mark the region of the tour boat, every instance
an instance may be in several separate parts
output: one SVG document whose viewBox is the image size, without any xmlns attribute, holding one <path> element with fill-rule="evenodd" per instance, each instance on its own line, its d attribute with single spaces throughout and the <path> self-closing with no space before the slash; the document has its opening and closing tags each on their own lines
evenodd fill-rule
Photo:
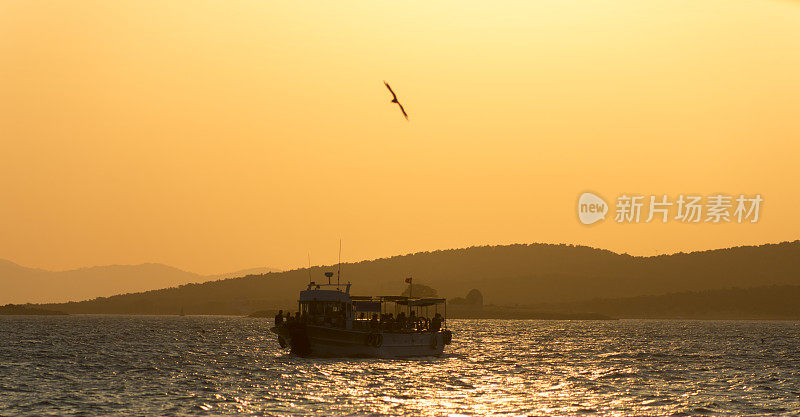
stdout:
<svg viewBox="0 0 800 417">
<path fill-rule="evenodd" d="M 445 298 L 414 298 L 403 296 L 350 296 L 350 283 L 341 286 L 337 284 L 318 284 L 311 281 L 306 289 L 300 292 L 299 311 L 285 321 L 276 316 L 276 326 L 270 330 L 278 336 L 278 343 L 284 348 L 290 348 L 292 353 L 301 356 L 326 357 L 366 357 L 389 358 L 431 356 L 441 356 L 445 346 L 451 343 L 452 333 L 447 328 Z M 330 280 L 330 273 L 326 273 Z"/>
</svg>

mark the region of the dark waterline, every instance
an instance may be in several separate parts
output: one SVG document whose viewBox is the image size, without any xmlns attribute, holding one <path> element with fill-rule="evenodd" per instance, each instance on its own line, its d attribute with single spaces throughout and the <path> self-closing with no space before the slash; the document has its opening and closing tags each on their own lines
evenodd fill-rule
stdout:
<svg viewBox="0 0 800 417">
<path fill-rule="evenodd" d="M 268 329 L 272 321 L 234 317 L 92 316 L 44 317 L 0 317 L 0 415 L 209 415 L 232 414 L 259 415 L 467 414 L 552 415 L 598 414 L 653 415 L 794 415 L 800 411 L 800 322 L 627 320 L 615 321 L 538 321 L 450 320 L 455 339 L 444 357 L 407 360 L 300 359 L 282 352 Z"/>
</svg>

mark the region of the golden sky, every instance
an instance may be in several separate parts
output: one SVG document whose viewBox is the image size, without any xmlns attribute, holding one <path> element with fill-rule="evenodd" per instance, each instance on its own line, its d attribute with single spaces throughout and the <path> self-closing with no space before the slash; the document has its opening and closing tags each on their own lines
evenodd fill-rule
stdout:
<svg viewBox="0 0 800 417">
<path fill-rule="evenodd" d="M 335 262 L 340 237 L 345 260 L 360 260 L 418 251 L 478 245 L 533 242 L 578 243 L 641 255 L 800 239 L 800 166 L 800 3 L 774 0 L 603 0 L 339 2 L 287 1 L 7 1 L 0 2 L 0 257 L 25 265 L 53 269 L 117 263 L 162 262 L 203 274 L 263 265 L 284 268 L 304 266 L 309 250 L 314 264 Z M 754 224 L 616 224 L 612 218 L 589 227 L 577 222 L 576 200 L 583 191 L 592 191 L 612 202 L 619 194 L 762 194 L 761 220 Z M 405 122 L 381 82 L 388 80 L 411 115 Z"/>
</svg>

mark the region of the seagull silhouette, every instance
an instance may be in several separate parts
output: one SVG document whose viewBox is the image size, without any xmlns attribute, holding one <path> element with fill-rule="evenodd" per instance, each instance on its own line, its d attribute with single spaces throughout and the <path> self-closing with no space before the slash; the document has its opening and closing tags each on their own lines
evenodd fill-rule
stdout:
<svg viewBox="0 0 800 417">
<path fill-rule="evenodd" d="M 390 86 L 386 81 L 383 81 L 384 84 L 391 93 L 393 97 L 392 101 L 390 102 L 395 103 L 399 106 L 399 107 L 402 113 L 406 120 L 408 120 L 408 116 L 402 105 L 398 100 L 396 95 Z"/>
</svg>

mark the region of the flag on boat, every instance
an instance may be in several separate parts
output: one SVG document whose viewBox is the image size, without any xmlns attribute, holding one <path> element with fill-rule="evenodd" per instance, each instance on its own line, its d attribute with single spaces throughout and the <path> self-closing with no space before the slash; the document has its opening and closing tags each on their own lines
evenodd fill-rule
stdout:
<svg viewBox="0 0 800 417">
<path fill-rule="evenodd" d="M 410 284 L 412 283 L 412 279 L 413 278 L 409 277 L 405 279 L 405 282 Z"/>
</svg>

